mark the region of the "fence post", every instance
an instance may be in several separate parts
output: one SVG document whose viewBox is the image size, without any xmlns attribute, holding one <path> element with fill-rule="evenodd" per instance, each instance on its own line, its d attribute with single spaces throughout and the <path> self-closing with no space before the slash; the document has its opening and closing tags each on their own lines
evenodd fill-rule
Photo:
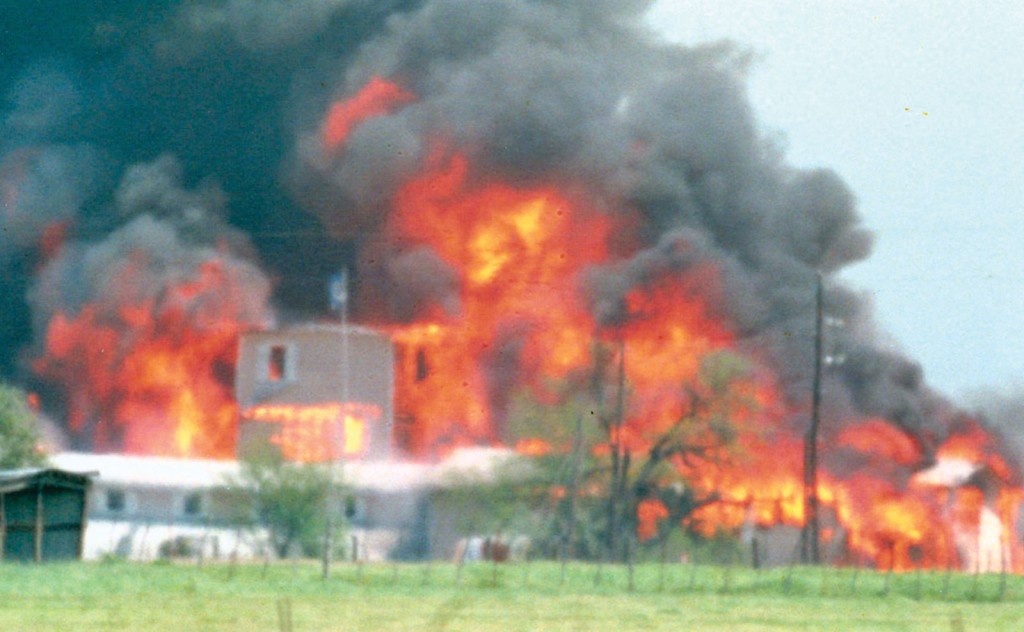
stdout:
<svg viewBox="0 0 1024 632">
<path fill-rule="evenodd" d="M 890 543 L 889 549 L 890 553 L 890 564 L 885 576 L 885 581 L 882 593 L 884 595 L 889 595 L 895 563 L 895 543 Z"/>
<path fill-rule="evenodd" d="M 358 583 L 363 584 L 363 571 L 362 556 L 360 556 L 359 541 L 357 534 L 351 534 L 351 542 L 352 548 L 351 559 L 356 568 L 356 579 Z"/>
<path fill-rule="evenodd" d="M 498 555 L 496 551 L 498 547 L 497 536 L 489 547 L 492 566 L 492 586 L 496 588 L 498 583 L 498 561 L 497 559 Z"/>
<path fill-rule="evenodd" d="M 428 586 L 430 582 L 430 578 L 432 567 L 432 558 L 428 556 L 424 563 L 422 578 L 422 586 Z"/>
<path fill-rule="evenodd" d="M 1008 563 L 1007 546 L 1005 540 L 1006 534 L 1001 532 L 1000 541 L 1000 546 L 1001 568 L 999 590 L 998 598 L 1000 602 L 1004 600 L 1007 584 L 1007 569 Z"/>
<path fill-rule="evenodd" d="M 791 588 L 793 575 L 798 558 L 803 552 L 802 546 L 803 538 L 801 540 L 791 555 L 790 563 L 788 567 L 787 572 L 783 580 L 783 590 L 784 594 L 789 594 Z"/>
<path fill-rule="evenodd" d="M 659 592 L 663 592 L 665 589 L 665 580 L 667 560 L 667 551 L 668 535 L 666 534 L 662 539 L 660 546 L 659 582 L 658 587 Z"/>
<path fill-rule="evenodd" d="M 292 632 L 293 628 L 293 621 L 291 607 L 291 601 L 289 597 L 278 598 L 277 604 L 278 622 L 280 632 Z"/>
<path fill-rule="evenodd" d="M 628 592 L 634 592 L 635 588 L 634 577 L 634 566 L 633 553 L 634 555 L 633 539 L 631 536 L 627 536 L 625 541 L 628 578 Z"/>
<path fill-rule="evenodd" d="M 953 565 L 951 557 L 947 562 L 947 570 L 944 578 L 942 592 L 944 598 L 948 598 L 948 594 L 950 583 L 951 578 L 953 570 Z"/>
</svg>

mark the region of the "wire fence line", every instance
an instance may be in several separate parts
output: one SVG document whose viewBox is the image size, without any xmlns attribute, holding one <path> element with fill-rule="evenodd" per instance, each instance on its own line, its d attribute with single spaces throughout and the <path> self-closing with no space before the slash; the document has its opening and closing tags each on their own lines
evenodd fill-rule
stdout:
<svg viewBox="0 0 1024 632">
<path fill-rule="evenodd" d="M 764 565 L 755 547 L 738 546 L 735 541 L 685 545 L 672 551 L 665 545 L 653 547 L 628 546 L 623 560 L 613 561 L 603 557 L 592 561 L 575 560 L 562 556 L 543 557 L 528 549 L 521 558 L 510 557 L 500 561 L 463 555 L 446 562 L 427 558 L 419 561 L 367 561 L 353 534 L 350 555 L 336 563 L 329 581 L 343 585 L 374 588 L 485 590 L 504 589 L 570 593 L 756 594 L 801 597 L 853 598 L 876 597 L 902 597 L 920 601 L 1024 603 L 1024 577 L 1005 571 L 986 573 L 966 573 L 954 568 L 902 571 L 874 567 L 855 557 L 842 565 L 801 566 L 798 550 L 794 550 L 773 565 Z M 204 547 L 192 547 L 191 557 L 177 558 L 173 563 L 191 563 L 197 573 L 220 573 L 223 580 L 232 581 L 245 567 L 256 567 L 261 578 L 268 581 L 306 582 L 311 560 L 261 558 L 245 561 L 238 556 L 207 558 Z M 281 603 L 281 621 L 290 618 L 289 605 Z"/>
<path fill-rule="evenodd" d="M 327 589 L 426 591 L 437 590 L 473 591 L 484 590 L 532 591 L 548 594 L 607 594 L 622 593 L 679 595 L 695 594 L 776 596 L 782 598 L 904 598 L 921 602 L 1024 603 L 1024 577 L 1002 574 L 967 574 L 956 571 L 925 570 L 905 572 L 881 571 L 857 567 L 807 566 L 758 569 L 730 564 L 663 563 L 647 561 L 632 564 L 601 562 L 572 562 L 565 566 L 551 560 L 528 560 L 512 562 L 350 562 L 338 563 L 327 582 Z M 260 578 L 284 586 L 307 584 L 316 572 L 312 561 L 276 561 L 261 570 Z M 239 575 L 234 563 L 193 565 L 196 573 L 219 573 L 222 581 L 231 581 Z"/>
</svg>

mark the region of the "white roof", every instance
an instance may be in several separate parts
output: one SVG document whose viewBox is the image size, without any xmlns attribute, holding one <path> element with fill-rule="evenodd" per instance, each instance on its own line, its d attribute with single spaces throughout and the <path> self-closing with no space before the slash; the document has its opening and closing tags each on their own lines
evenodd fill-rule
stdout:
<svg viewBox="0 0 1024 632">
<path fill-rule="evenodd" d="M 96 472 L 95 483 L 103 485 L 115 485 L 157 487 L 206 488 L 221 485 L 226 476 L 239 473 L 238 462 L 134 455 L 76 453 L 68 452 L 54 455 L 49 459 L 53 465 L 68 471 L 83 473 Z"/>
<path fill-rule="evenodd" d="M 72 472 L 97 473 L 94 483 L 104 486 L 165 487 L 180 489 L 206 489 L 222 486 L 227 477 L 237 475 L 240 470 L 238 461 L 193 459 L 167 457 L 65 452 L 54 455 L 50 459 L 54 466 Z M 489 478 L 495 474 L 499 465 L 514 457 L 513 451 L 490 448 L 468 448 L 454 451 L 448 458 L 437 464 L 408 461 L 359 461 L 337 466 L 337 471 L 345 483 L 359 489 L 389 492 L 441 486 L 467 478 L 479 480 Z"/>
</svg>

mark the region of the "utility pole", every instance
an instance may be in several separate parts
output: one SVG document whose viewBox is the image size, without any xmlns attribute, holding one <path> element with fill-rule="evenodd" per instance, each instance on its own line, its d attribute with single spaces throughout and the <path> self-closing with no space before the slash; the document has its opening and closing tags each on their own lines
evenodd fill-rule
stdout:
<svg viewBox="0 0 1024 632">
<path fill-rule="evenodd" d="M 820 540 L 818 484 L 817 478 L 818 464 L 817 444 L 820 421 L 823 333 L 823 285 L 821 271 L 815 273 L 815 326 L 811 421 L 804 439 L 804 513 L 805 521 L 801 536 L 801 562 L 816 565 L 820 563 Z"/>
</svg>

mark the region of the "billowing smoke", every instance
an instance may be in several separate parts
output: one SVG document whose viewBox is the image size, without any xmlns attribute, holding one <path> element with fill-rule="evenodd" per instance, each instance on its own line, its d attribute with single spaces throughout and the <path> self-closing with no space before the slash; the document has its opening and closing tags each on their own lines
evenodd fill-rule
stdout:
<svg viewBox="0 0 1024 632">
<path fill-rule="evenodd" d="M 71 240 L 41 269 L 29 297 L 36 332 L 43 345 L 33 369 L 39 377 L 62 384 L 67 400 L 69 426 L 79 444 L 89 448 L 165 454 L 230 455 L 234 446 L 233 367 L 238 335 L 245 330 L 270 326 L 273 320 L 268 307 L 270 284 L 256 264 L 248 239 L 221 218 L 223 195 L 212 184 L 193 190 L 182 188 L 180 164 L 165 155 L 151 163 L 130 166 L 113 195 L 113 213 L 124 223 L 98 240 Z"/>
<path fill-rule="evenodd" d="M 64 14 L 6 7 L 0 16 L 18 35 L 0 43 L 3 135 L 0 144 L 0 293 L 11 314 L 0 332 L 0 344 L 9 349 L 0 370 L 14 379 L 61 383 L 75 397 L 73 359 L 37 361 L 58 330 L 86 320 L 110 330 L 121 358 L 128 356 L 141 327 L 130 309 L 145 305 L 158 321 L 180 311 L 182 330 L 233 321 L 242 329 L 267 324 L 275 311 L 283 320 L 316 318 L 326 312 L 326 278 L 344 265 L 356 272 L 355 316 L 368 323 L 406 323 L 431 310 L 459 314 L 458 279 L 439 252 L 391 232 L 396 198 L 408 178 L 458 154 L 469 162 L 468 182 L 494 177 L 523 188 L 555 186 L 600 214 L 631 227 L 627 238 L 609 240 L 611 262 L 594 266 L 578 279 L 579 294 L 602 326 L 624 323 L 626 294 L 663 274 L 689 276 L 713 265 L 717 281 L 703 299 L 736 330 L 740 343 L 767 355 L 793 404 L 806 401 L 813 344 L 815 272 L 831 274 L 869 255 L 872 239 L 857 215 L 854 195 L 834 172 L 793 170 L 758 125 L 744 92 L 749 56 L 729 43 L 690 49 L 664 43 L 643 26 L 644 0 L 540 0 L 207 0 L 151 3 L 144 8 L 63 8 Z M 945 433 L 946 404 L 928 389 L 918 365 L 877 345 L 869 311 L 861 298 L 829 280 L 826 310 L 847 325 L 829 336 L 829 352 L 845 360 L 826 379 L 832 415 L 882 416 L 919 436 L 926 447 Z M 324 143 L 324 122 L 334 103 L 352 98 L 375 79 L 394 83 L 404 95 L 363 118 L 351 114 L 343 139 Z M 223 276 L 227 294 L 201 284 L 204 273 Z M 519 357 L 515 333 L 503 337 L 513 354 L 494 349 L 493 358 Z M 86 419 L 74 429 L 89 441 Z M 91 404 L 105 411 L 119 402 L 99 401 Z"/>
<path fill-rule="evenodd" d="M 630 290 L 665 272 L 684 274 L 712 261 L 723 277 L 710 301 L 751 341 L 770 350 L 794 402 L 807 397 L 813 329 L 814 272 L 831 273 L 870 254 L 871 238 L 856 214 L 854 196 L 835 174 L 826 170 L 804 172 L 787 167 L 775 146 L 760 133 L 744 92 L 747 58 L 729 45 L 684 49 L 662 44 L 640 27 L 641 3 L 620 3 L 615 11 L 594 11 L 590 3 L 505 2 L 481 3 L 439 1 L 396 16 L 346 64 L 338 64 L 335 98 L 351 96 L 375 77 L 387 77 L 417 96 L 414 102 L 355 128 L 340 152 L 325 157 L 315 126 L 299 131 L 290 183 L 302 203 L 339 234 L 376 243 L 382 241 L 399 185 L 441 151 L 459 150 L 483 174 L 495 173 L 526 188 L 555 181 L 570 189 L 582 182 L 608 215 L 635 213 L 642 221 L 639 246 L 620 252 L 617 264 L 595 268 L 584 290 L 599 322 L 614 324 L 624 319 L 623 298 Z M 913 362 L 876 348 L 861 300 L 830 283 L 828 312 L 849 325 L 830 342 L 832 352 L 847 359 L 830 379 L 831 396 L 863 414 L 883 416 L 916 433 L 935 418 L 935 402 Z M 363 252 L 366 294 L 377 288 L 389 295 L 390 318 L 407 319 L 432 285 L 415 282 L 418 292 L 398 291 L 394 273 L 408 257 L 429 260 L 429 254 L 395 243 Z M 448 285 L 435 282 L 437 303 L 449 304 Z"/>
</svg>

